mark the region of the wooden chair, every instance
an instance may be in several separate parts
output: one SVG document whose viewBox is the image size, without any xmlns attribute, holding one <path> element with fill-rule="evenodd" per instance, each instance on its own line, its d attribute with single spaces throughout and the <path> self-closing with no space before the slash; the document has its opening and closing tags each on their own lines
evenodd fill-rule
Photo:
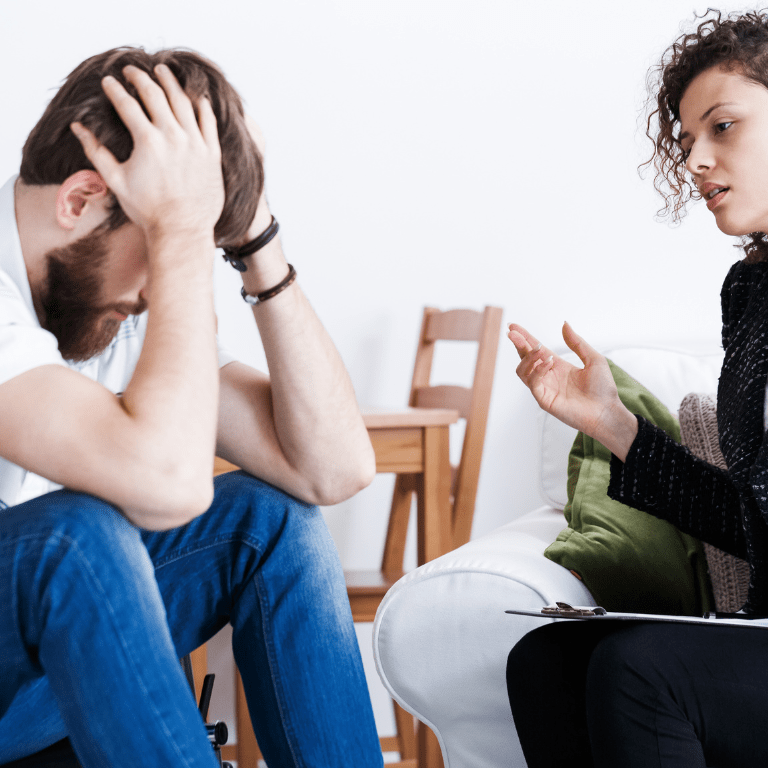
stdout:
<svg viewBox="0 0 768 768">
<path fill-rule="evenodd" d="M 482 311 L 459 309 L 442 312 L 432 307 L 425 308 L 418 344 L 409 401 L 410 407 L 442 408 L 455 409 L 465 421 L 464 440 L 459 465 L 453 468 L 451 491 L 453 548 L 466 543 L 470 537 L 502 318 L 502 308 L 488 306 Z M 379 604 L 390 587 L 404 575 L 403 565 L 412 499 L 416 493 L 417 504 L 422 504 L 416 475 L 397 474 L 380 571 L 345 571 L 346 582 L 354 620 L 358 622 L 372 622 Z M 477 352 L 472 386 L 430 385 L 435 344 L 439 341 L 477 342 Z M 395 736 L 381 738 L 382 752 L 399 752 L 400 762 L 387 764 L 387 768 L 419 768 L 414 718 L 394 703 L 397 732 Z"/>
</svg>

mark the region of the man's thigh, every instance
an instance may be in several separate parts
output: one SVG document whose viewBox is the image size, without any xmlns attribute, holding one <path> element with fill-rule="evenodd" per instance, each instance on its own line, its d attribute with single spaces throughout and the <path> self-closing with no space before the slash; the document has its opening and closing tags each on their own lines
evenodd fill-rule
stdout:
<svg viewBox="0 0 768 768">
<path fill-rule="evenodd" d="M 327 566 L 336 573 L 343 589 L 343 577 L 338 561 L 338 555 L 319 510 L 244 472 L 234 472 L 216 477 L 214 501 L 207 511 L 184 526 L 167 531 L 141 531 L 142 538 L 155 569 L 155 576 L 165 604 L 168 622 L 179 656 L 183 656 L 203 644 L 232 619 L 245 586 L 258 577 L 268 600 L 283 588 L 295 587 L 297 580 L 294 574 L 299 571 L 303 580 L 309 577 L 313 567 Z"/>
<path fill-rule="evenodd" d="M 88 601 L 93 605 L 96 599 L 87 581 L 77 576 L 87 569 L 107 584 L 110 575 L 133 564 L 137 572 L 154 581 L 151 565 L 137 530 L 113 507 L 93 497 L 68 491 L 58 491 L 0 511 L 0 604 L 3 616 L 0 626 L 0 731 L 0 763 L 14 758 L 18 747 L 27 752 L 43 748 L 64 737 L 66 732 L 56 701 L 45 673 L 40 650 L 47 630 L 66 613 L 73 622 Z M 14 733 L 13 741 L 5 738 Z"/>
</svg>

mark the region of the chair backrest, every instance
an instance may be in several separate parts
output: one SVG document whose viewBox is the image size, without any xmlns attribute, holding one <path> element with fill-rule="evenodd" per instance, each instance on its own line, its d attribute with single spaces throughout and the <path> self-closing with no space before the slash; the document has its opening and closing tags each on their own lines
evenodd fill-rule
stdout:
<svg viewBox="0 0 768 768">
<path fill-rule="evenodd" d="M 409 407 L 454 408 L 465 421 L 464 441 L 459 462 L 453 469 L 451 494 L 454 548 L 467 542 L 470 538 L 492 387 L 503 311 L 500 307 L 487 306 L 481 311 L 462 309 L 442 311 L 432 307 L 425 307 L 417 349 L 409 401 Z M 471 387 L 451 385 L 432 385 L 430 380 L 436 343 L 440 341 L 474 342 L 478 345 Z M 392 521 L 399 519 L 399 525 L 407 524 L 407 516 L 394 514 L 399 492 L 403 497 L 402 488 L 396 488 L 388 540 L 393 539 Z M 402 551 L 394 555 L 389 546 L 384 557 L 394 558 L 389 561 L 402 563 Z M 403 530 L 401 535 L 396 537 L 404 546 L 405 536 Z M 407 503 L 410 507 L 412 493 L 408 492 Z"/>
</svg>

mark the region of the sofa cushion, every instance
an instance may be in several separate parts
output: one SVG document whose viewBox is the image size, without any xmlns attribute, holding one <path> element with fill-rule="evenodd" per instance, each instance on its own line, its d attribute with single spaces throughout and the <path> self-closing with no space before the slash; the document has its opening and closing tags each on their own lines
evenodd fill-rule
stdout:
<svg viewBox="0 0 768 768">
<path fill-rule="evenodd" d="M 604 445 L 579 432 L 569 456 L 568 471 L 568 498 L 564 512 L 568 525 L 544 553 L 549 559 L 578 574 L 599 604 L 609 610 L 650 613 L 696 615 L 710 609 L 712 604 L 703 547 L 699 541 L 682 533 L 672 525 L 651 515 L 628 507 L 607 497 L 611 453 Z M 641 415 L 661 428 L 675 440 L 680 441 L 679 425 L 665 405 L 648 390 L 611 361 L 609 363 L 623 403 L 634 413 Z"/>
</svg>

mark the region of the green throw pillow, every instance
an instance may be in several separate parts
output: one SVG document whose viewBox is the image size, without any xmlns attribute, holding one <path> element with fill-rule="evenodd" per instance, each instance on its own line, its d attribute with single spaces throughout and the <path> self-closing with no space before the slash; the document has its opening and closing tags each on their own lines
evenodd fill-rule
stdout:
<svg viewBox="0 0 768 768">
<path fill-rule="evenodd" d="M 611 454 L 602 444 L 579 432 L 569 456 L 568 477 L 568 499 L 564 512 L 568 525 L 544 553 L 546 557 L 579 575 L 599 605 L 613 611 L 686 615 L 699 615 L 714 608 L 703 546 L 700 541 L 679 531 L 676 527 L 649 514 L 626 506 L 607 497 Z M 630 411 L 649 420 L 679 442 L 680 434 L 678 421 L 657 398 L 609 359 L 609 364 L 622 401 Z"/>
</svg>

